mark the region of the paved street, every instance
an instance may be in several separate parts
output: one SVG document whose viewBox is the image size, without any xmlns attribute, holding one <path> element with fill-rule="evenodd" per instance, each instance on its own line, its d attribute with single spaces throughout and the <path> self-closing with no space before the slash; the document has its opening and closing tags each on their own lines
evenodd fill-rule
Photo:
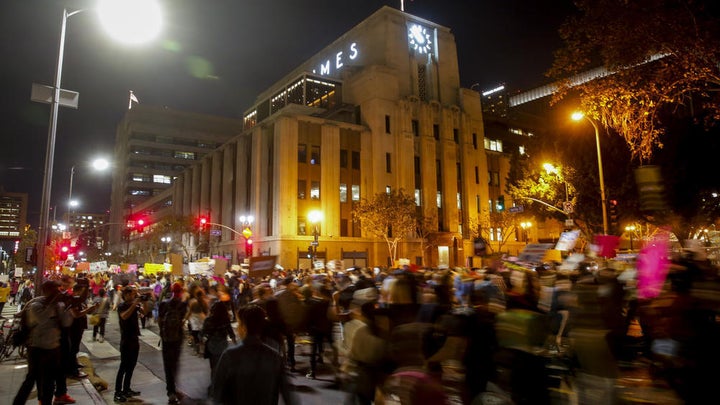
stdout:
<svg viewBox="0 0 720 405">
<path fill-rule="evenodd" d="M 96 375 L 108 382 L 110 389 L 100 392 L 101 398 L 92 398 L 82 385 L 83 381 L 68 379 L 69 393 L 81 404 L 107 403 L 113 404 L 114 381 L 119 364 L 119 354 L 118 350 L 120 335 L 116 313 L 112 313 L 106 328 L 106 340 L 102 343 L 92 341 L 92 329 L 85 330 L 81 351 L 90 357 Z M 141 346 L 139 360 L 133 376 L 133 389 L 143 393 L 130 404 L 165 404 L 167 400 L 157 324 L 148 321 L 146 329 L 141 330 Z M 318 366 L 317 380 L 306 379 L 305 373 L 309 365 L 309 346 L 301 341 L 296 351 L 297 369 L 301 372 L 291 375 L 291 381 L 303 404 L 317 404 L 342 403 L 344 394 L 333 386 L 333 375 L 328 366 Z M 177 387 L 185 396 L 181 404 L 207 404 L 207 391 L 210 381 L 209 361 L 193 354 L 188 346 L 184 346 L 181 355 Z M 0 387 L 0 404 L 10 404 L 26 373 L 26 362 L 14 354 L 0 364 L 0 377 L 4 382 Z M 7 305 L 2 315 L 10 318 L 17 307 Z M 37 404 L 34 391 L 28 403 Z M 91 390 L 91 383 L 86 380 L 86 384 Z"/>
</svg>

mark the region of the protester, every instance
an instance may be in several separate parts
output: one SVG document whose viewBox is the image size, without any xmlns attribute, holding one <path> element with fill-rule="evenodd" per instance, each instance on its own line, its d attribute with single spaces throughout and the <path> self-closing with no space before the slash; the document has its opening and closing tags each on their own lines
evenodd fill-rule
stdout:
<svg viewBox="0 0 720 405">
<path fill-rule="evenodd" d="M 238 345 L 228 348 L 222 355 L 216 368 L 215 375 L 212 381 L 212 399 L 214 404 L 277 404 L 280 395 L 285 404 L 291 405 L 299 403 L 295 396 L 290 390 L 290 385 L 280 353 L 274 349 L 262 342 L 261 336 L 263 332 L 266 315 L 265 311 L 257 305 L 250 304 L 246 307 L 240 309 L 238 315 L 238 333 L 243 342 Z"/>
<path fill-rule="evenodd" d="M 235 345 L 236 341 L 235 334 L 232 327 L 227 306 L 229 305 L 229 296 L 227 300 L 217 301 L 211 308 L 210 313 L 203 323 L 202 334 L 205 341 L 205 348 L 204 357 L 209 359 L 211 374 L 211 379 L 215 372 L 216 366 L 223 352 L 228 346 L 228 336 Z"/>
<path fill-rule="evenodd" d="M 120 348 L 120 364 L 116 378 L 114 400 L 116 402 L 127 402 L 130 397 L 139 396 L 140 392 L 131 389 L 131 380 L 139 355 L 139 337 L 140 333 L 139 322 L 139 316 L 143 316 L 142 311 L 141 301 L 138 296 L 137 289 L 131 285 L 123 287 L 121 295 L 123 300 L 118 305 L 117 309 L 119 317 L 119 324 L 121 333 Z"/>
<path fill-rule="evenodd" d="M 166 378 L 166 390 L 169 404 L 178 404 L 179 400 L 176 390 L 176 379 L 180 353 L 184 337 L 184 324 L 188 308 L 187 302 L 183 301 L 184 289 L 182 285 L 178 283 L 174 283 L 171 288 L 171 297 L 160 302 L 158 309 L 158 323 L 160 330 L 160 335 L 162 342 L 162 354 L 164 370 Z"/>
<path fill-rule="evenodd" d="M 9 286 L 5 283 L 0 282 L 0 315 L 2 314 L 2 311 L 8 300 L 11 290 L 10 286 Z M 1 316 L 0 317 L 1 318 L 5 318 Z"/>
<path fill-rule="evenodd" d="M 209 312 L 209 308 L 205 292 L 202 287 L 197 287 L 191 295 L 192 298 L 188 302 L 188 311 L 185 317 L 189 327 L 192 338 L 195 354 L 202 355 L 200 334 L 204 320 Z"/>
<path fill-rule="evenodd" d="M 98 323 L 93 326 L 93 341 L 99 341 L 100 343 L 104 342 L 105 329 L 110 309 L 110 300 L 107 296 L 105 288 L 99 288 L 97 296 L 92 300 L 96 308 L 94 312 L 99 318 Z"/>
<path fill-rule="evenodd" d="M 295 348 L 295 334 L 303 329 L 305 321 L 305 308 L 302 303 L 300 295 L 298 291 L 299 287 L 294 281 L 292 275 L 284 279 L 282 283 L 283 288 L 276 293 L 275 296 L 280 317 L 283 327 L 283 332 L 285 339 L 287 357 L 286 359 L 291 371 L 296 371 Z"/>
<path fill-rule="evenodd" d="M 25 404 L 34 384 L 37 386 L 39 404 L 51 404 L 53 400 L 54 385 L 56 373 L 60 369 L 61 355 L 60 346 L 61 328 L 69 326 L 72 322 L 72 317 L 65 309 L 65 304 L 60 299 L 59 282 L 48 280 L 41 285 L 42 296 L 28 304 L 28 310 L 25 314 L 30 333 L 27 344 L 28 352 L 28 371 L 26 377 L 14 399 L 13 405 L 20 405 Z M 69 404 L 77 402 L 65 393 L 65 397 L 55 397 L 56 403 Z"/>
</svg>

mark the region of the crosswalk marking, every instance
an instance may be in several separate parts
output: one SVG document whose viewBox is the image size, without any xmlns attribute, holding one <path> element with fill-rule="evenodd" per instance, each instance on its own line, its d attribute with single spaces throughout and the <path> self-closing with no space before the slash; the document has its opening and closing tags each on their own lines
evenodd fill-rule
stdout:
<svg viewBox="0 0 720 405">
<path fill-rule="evenodd" d="M 158 335 L 151 331 L 147 329 L 141 329 L 141 333 L 140 340 L 157 350 L 161 350 L 161 346 L 159 345 L 160 339 Z"/>
<path fill-rule="evenodd" d="M 119 356 L 120 352 L 116 349 L 109 343 L 106 341 L 102 342 L 94 341 L 92 337 L 92 333 L 84 333 L 83 335 L 82 342 L 87 349 L 87 350 L 91 352 L 94 357 L 101 358 L 107 358 Z"/>
</svg>

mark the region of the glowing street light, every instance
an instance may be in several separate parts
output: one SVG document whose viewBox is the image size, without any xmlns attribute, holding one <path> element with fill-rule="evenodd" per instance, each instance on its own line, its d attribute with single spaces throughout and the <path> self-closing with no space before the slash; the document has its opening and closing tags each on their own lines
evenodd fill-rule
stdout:
<svg viewBox="0 0 720 405">
<path fill-rule="evenodd" d="M 49 124 L 40 212 L 40 219 L 38 229 L 37 270 L 35 280 L 37 287 L 42 284 L 45 267 L 45 259 L 47 242 L 54 157 L 58 113 L 60 104 L 62 73 L 67 22 L 68 18 L 85 10 L 69 11 L 63 9 L 58 49 L 58 54 L 53 87 L 51 88 Z M 103 25 L 108 26 L 110 32 L 117 32 L 110 27 L 123 26 L 132 31 L 137 35 L 141 34 L 145 35 L 145 40 L 153 39 L 150 35 L 157 35 L 160 28 L 161 13 L 158 3 L 153 0 L 101 0 L 98 9 Z M 140 22 L 154 29 L 141 29 L 135 24 Z M 117 8 L 110 8 L 111 5 L 124 7 L 124 12 Z M 140 36 L 133 36 L 135 43 L 139 42 Z M 124 20 L 125 21 L 110 24 L 110 21 Z M 131 16 L 127 10 L 134 10 Z M 125 35 L 124 38 L 131 38 Z"/>
<path fill-rule="evenodd" d="M 532 227 L 532 223 L 528 221 L 526 222 L 522 222 L 521 221 L 520 226 L 523 230 L 524 240 L 526 244 L 528 243 L 528 239 L 529 239 L 528 235 L 529 231 L 528 230 Z"/>
<path fill-rule="evenodd" d="M 624 227 L 625 231 L 629 233 L 630 245 L 630 251 L 633 251 L 633 238 L 636 227 L 635 225 L 628 225 Z"/>
<path fill-rule="evenodd" d="M 319 240 L 318 240 L 320 232 L 319 226 L 319 222 L 322 220 L 323 216 L 322 212 L 318 210 L 313 210 L 308 213 L 308 218 L 310 222 L 313 226 L 313 241 L 311 242 L 312 256 L 312 261 L 315 262 L 317 257 L 317 249 L 319 245 Z"/>
<path fill-rule="evenodd" d="M 608 227 L 607 204 L 605 193 L 603 170 L 598 126 L 594 121 L 581 112 L 574 112 L 571 116 L 572 120 L 579 121 L 584 118 L 588 120 L 592 125 L 595 132 L 597 153 L 599 176 L 603 221 L 603 232 L 606 236 L 608 233 Z"/>
</svg>

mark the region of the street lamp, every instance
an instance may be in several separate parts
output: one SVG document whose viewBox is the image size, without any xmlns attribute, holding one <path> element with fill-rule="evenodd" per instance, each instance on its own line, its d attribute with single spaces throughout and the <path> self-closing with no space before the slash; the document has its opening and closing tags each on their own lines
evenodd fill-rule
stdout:
<svg viewBox="0 0 720 405">
<path fill-rule="evenodd" d="M 313 210 L 308 213 L 308 218 L 310 222 L 313 226 L 313 240 L 311 243 L 312 254 L 312 258 L 313 264 L 316 260 L 317 256 L 317 249 L 319 245 L 318 237 L 320 233 L 319 224 L 323 217 L 322 212 L 317 210 Z"/>
<path fill-rule="evenodd" d="M 73 186 L 75 170 L 75 165 L 71 166 L 69 187 L 68 200 L 68 209 L 66 221 L 69 225 L 70 221 L 70 214 L 71 208 L 75 208 L 79 205 L 78 201 L 72 199 Z M 97 158 L 92 162 L 91 166 L 94 170 L 99 171 L 104 171 L 109 167 L 109 163 L 106 159 L 102 158 Z"/>
<path fill-rule="evenodd" d="M 573 120 L 578 121 L 584 118 L 588 120 L 593 126 L 595 133 L 597 153 L 600 187 L 602 208 L 603 224 L 603 232 L 606 236 L 608 234 L 607 203 L 605 193 L 603 170 L 598 126 L 594 121 L 581 112 L 574 112 L 571 117 Z"/>
<path fill-rule="evenodd" d="M 52 91 L 48 134 L 40 212 L 40 219 L 38 228 L 37 271 L 35 277 L 35 282 L 38 287 L 42 284 L 45 267 L 45 258 L 48 234 L 48 230 L 54 155 L 57 125 L 57 119 L 60 103 L 61 84 L 66 30 L 68 18 L 83 11 L 82 9 L 69 12 L 67 9 L 63 9 L 56 67 Z M 160 12 L 159 5 L 154 1 L 132 0 L 116 1 L 104 0 L 100 5 L 99 12 L 104 25 L 108 28 L 108 22 L 121 18 L 125 20 L 123 24 L 114 24 L 114 26 L 123 25 L 126 32 L 141 33 L 155 35 L 159 32 L 160 24 Z M 142 30 L 135 24 L 141 20 L 148 27 L 153 27 L 152 31 Z M 120 7 L 121 3 L 126 11 L 121 14 L 117 8 L 109 8 L 113 5 Z M 131 17 L 127 14 L 131 6 L 135 11 Z M 152 23 L 147 19 L 150 15 L 153 19 Z M 146 39 L 151 39 L 150 35 Z"/>
<path fill-rule="evenodd" d="M 521 222 L 520 225 L 523 230 L 524 240 L 527 246 L 528 242 L 528 231 L 530 227 L 531 229 L 532 223 L 528 221 L 526 222 Z"/>
<path fill-rule="evenodd" d="M 628 225 L 624 227 L 625 231 L 629 233 L 630 245 L 630 250 L 632 253 L 633 249 L 633 239 L 634 233 L 636 229 L 635 225 Z"/>
</svg>

